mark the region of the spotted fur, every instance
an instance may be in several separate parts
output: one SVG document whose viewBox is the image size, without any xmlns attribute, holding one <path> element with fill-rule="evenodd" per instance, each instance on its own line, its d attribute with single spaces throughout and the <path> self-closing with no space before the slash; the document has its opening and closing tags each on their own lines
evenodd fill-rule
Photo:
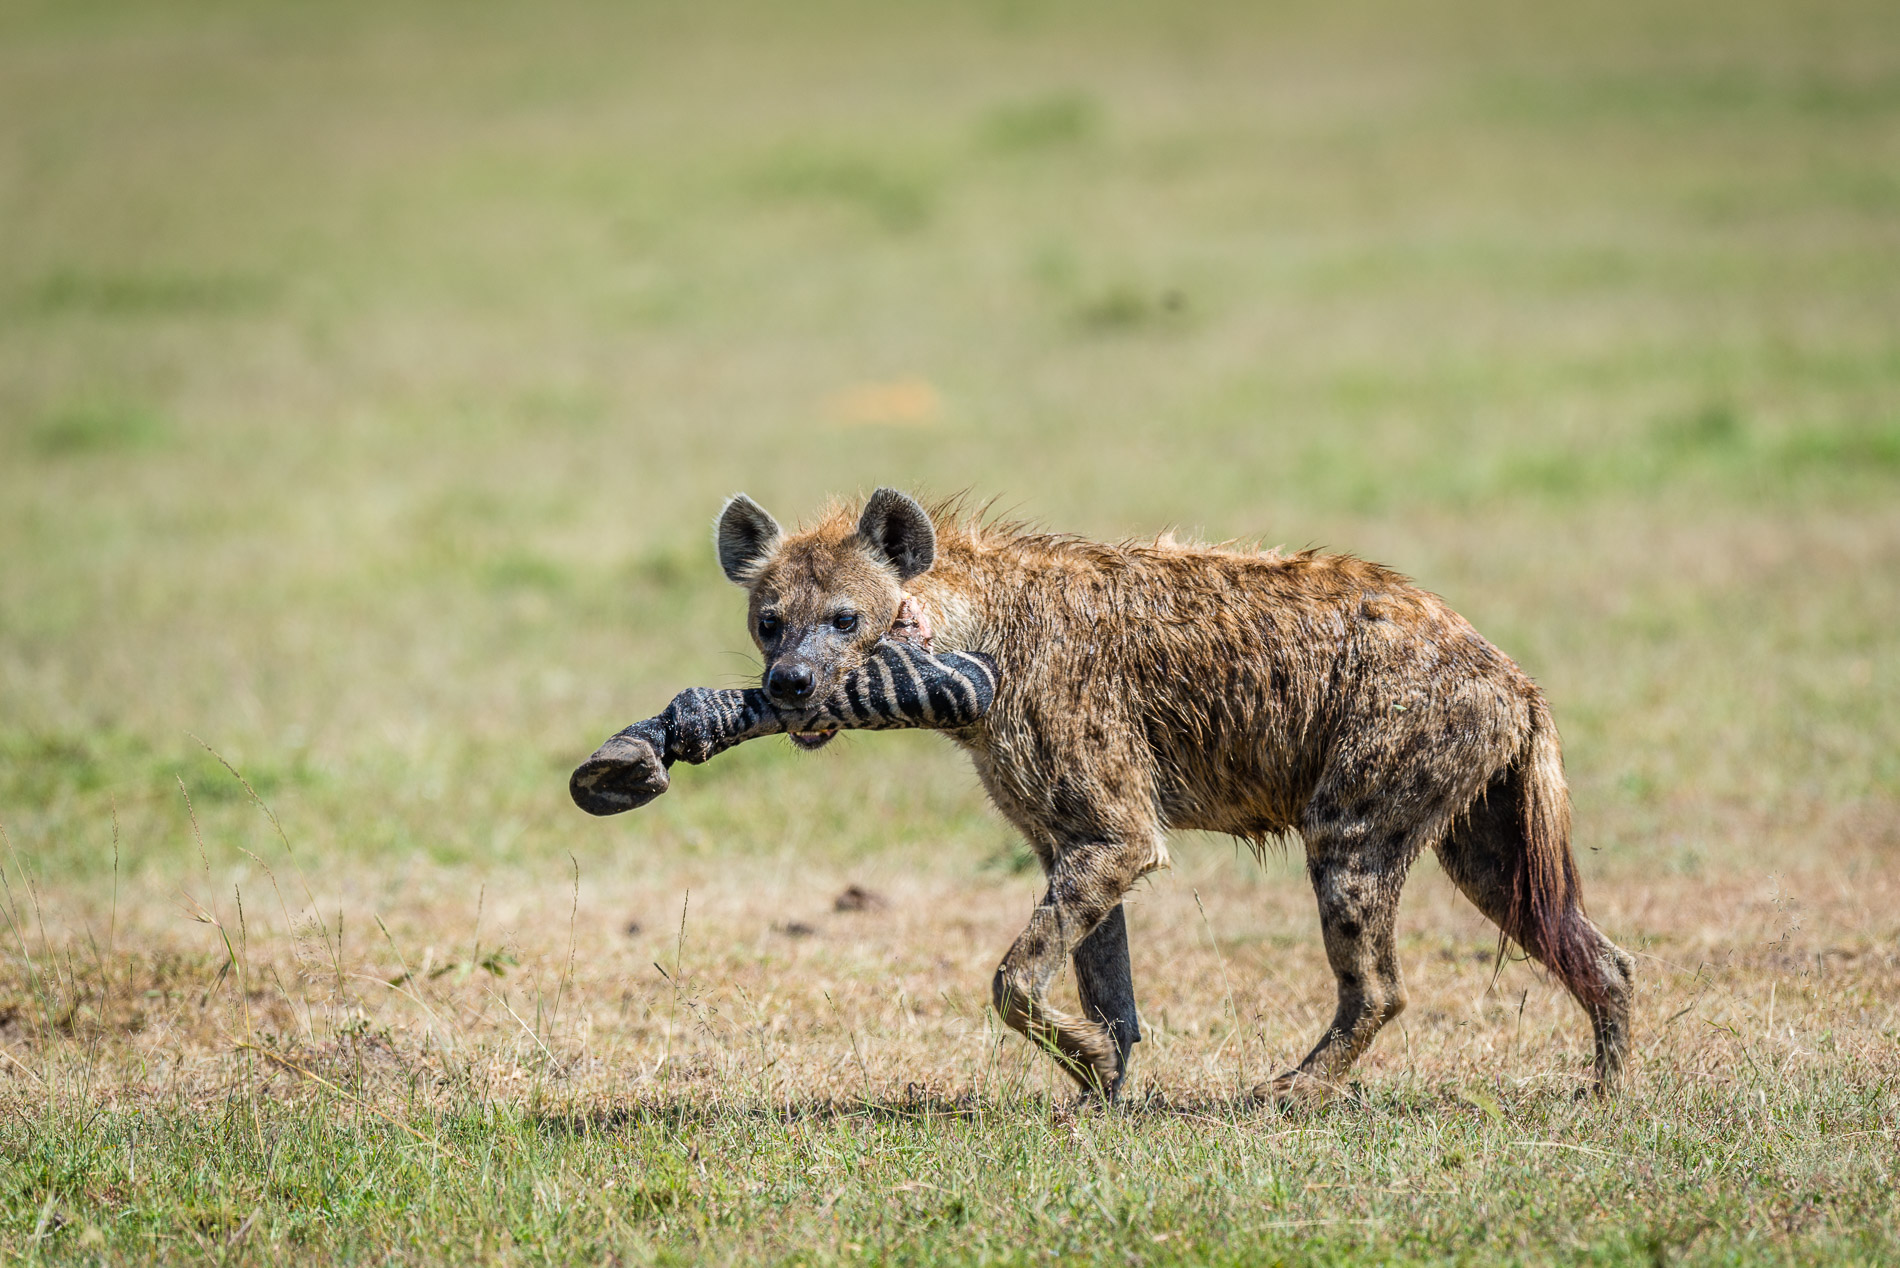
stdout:
<svg viewBox="0 0 1900 1268">
<path fill-rule="evenodd" d="M 1569 845 L 1569 805 L 1556 729 L 1536 684 L 1443 602 L 1387 568 L 1347 555 L 1264 551 L 1172 541 L 1106 544 L 989 522 L 881 488 L 861 509 L 836 505 L 793 534 L 742 495 L 722 511 L 718 535 L 722 567 L 749 595 L 748 620 L 764 658 L 767 696 L 805 688 L 824 698 L 864 665 L 901 609 L 930 629 L 937 650 L 983 654 L 997 668 L 995 699 L 979 722 L 947 733 L 968 752 L 989 795 L 1039 855 L 1049 888 L 994 976 L 993 1000 L 1008 1024 L 1045 1044 L 1087 1092 L 1114 1095 L 1139 1035 L 1121 899 L 1138 877 L 1166 865 L 1169 830 L 1202 828 L 1254 842 L 1297 837 L 1303 848 L 1337 989 L 1336 1016 L 1301 1065 L 1255 1090 L 1263 1097 L 1328 1092 L 1406 1001 L 1393 933 L 1399 893 L 1412 862 L 1432 848 L 1457 886 L 1578 998 L 1595 1025 L 1597 1087 L 1615 1080 L 1627 1049 L 1633 962 L 1586 918 Z M 1071 1016 L 1050 1004 L 1047 991 L 1064 962 L 1073 962 L 1086 1017 Z"/>
</svg>

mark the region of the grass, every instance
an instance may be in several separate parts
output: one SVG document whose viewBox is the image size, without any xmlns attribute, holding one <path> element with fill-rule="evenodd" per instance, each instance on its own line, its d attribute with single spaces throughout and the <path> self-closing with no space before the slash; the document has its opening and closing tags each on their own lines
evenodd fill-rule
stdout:
<svg viewBox="0 0 1900 1268">
<path fill-rule="evenodd" d="M 1250 1261 L 1884 1262 L 1894 1257 L 1900 779 L 1900 91 L 1891 5 L 1668 4 L 1525 13 L 1488 6 L 864 6 L 342 5 L 13 5 L 0 19 L 0 924 L 0 1253 L 27 1261 Z M 566 804 L 565 772 L 603 736 L 689 684 L 739 683 L 754 663 L 705 539 L 721 497 L 743 487 L 784 518 L 875 483 L 979 492 L 1055 526 L 1109 537 L 1182 530 L 1362 551 L 1437 589 L 1542 681 L 1563 727 L 1591 910 L 1643 965 L 1635 1077 L 1620 1101 L 1574 1101 L 1587 1051 L 1582 1018 L 1521 963 L 1493 975 L 1493 933 L 1425 862 L 1408 891 L 1402 942 L 1413 1007 L 1360 1065 L 1355 1098 L 1310 1115 L 1244 1109 L 1239 1090 L 1302 1054 L 1330 1012 L 1330 988 L 1297 855 L 1257 864 L 1223 840 L 1187 840 L 1130 909 L 1147 1034 L 1126 1109 L 1077 1117 L 1050 1065 L 996 1028 L 986 982 L 1037 895 L 1033 867 L 949 747 L 913 734 L 848 738 L 814 759 L 761 743 L 689 772 L 639 815 L 594 823 Z M 836 910 L 852 884 L 885 901 Z"/>
</svg>

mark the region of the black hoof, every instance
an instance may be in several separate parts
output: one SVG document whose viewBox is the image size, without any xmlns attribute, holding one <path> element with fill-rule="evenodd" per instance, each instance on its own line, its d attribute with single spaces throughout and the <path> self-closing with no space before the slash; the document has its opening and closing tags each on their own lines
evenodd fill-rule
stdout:
<svg viewBox="0 0 1900 1268">
<path fill-rule="evenodd" d="M 598 816 L 612 815 L 641 807 L 666 791 L 670 781 L 665 764 L 650 739 L 632 727 L 610 739 L 574 771 L 570 779 L 570 794 L 575 804 L 588 813 Z"/>
</svg>

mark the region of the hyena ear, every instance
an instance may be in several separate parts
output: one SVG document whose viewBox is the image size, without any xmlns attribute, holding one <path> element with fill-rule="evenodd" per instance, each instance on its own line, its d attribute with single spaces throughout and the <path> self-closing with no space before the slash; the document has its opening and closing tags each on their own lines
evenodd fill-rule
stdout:
<svg viewBox="0 0 1900 1268">
<path fill-rule="evenodd" d="M 778 547 L 782 536 L 780 527 L 770 514 L 741 492 L 729 499 L 723 507 L 716 524 L 715 539 L 720 566 L 728 579 L 738 586 L 748 585 L 760 567 Z"/>
<path fill-rule="evenodd" d="M 900 580 L 907 581 L 927 571 L 934 561 L 936 541 L 934 527 L 926 511 L 911 496 L 890 488 L 878 488 L 867 502 L 858 525 L 858 534 L 876 555 L 889 562 L 898 572 Z"/>
</svg>

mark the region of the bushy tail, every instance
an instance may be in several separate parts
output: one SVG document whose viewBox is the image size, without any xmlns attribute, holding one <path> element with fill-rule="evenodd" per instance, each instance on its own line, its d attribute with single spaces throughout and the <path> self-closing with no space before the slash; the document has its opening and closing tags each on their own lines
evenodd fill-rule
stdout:
<svg viewBox="0 0 1900 1268">
<path fill-rule="evenodd" d="M 1597 961 L 1598 943 L 1583 911 L 1581 890 L 1569 844 L 1571 827 L 1569 795 L 1562 767 L 1561 745 L 1556 728 L 1542 700 L 1533 705 L 1531 736 L 1518 769 L 1523 850 L 1513 865 L 1509 932 L 1532 953 L 1588 1008 L 1608 1004 L 1605 985 Z"/>
</svg>

